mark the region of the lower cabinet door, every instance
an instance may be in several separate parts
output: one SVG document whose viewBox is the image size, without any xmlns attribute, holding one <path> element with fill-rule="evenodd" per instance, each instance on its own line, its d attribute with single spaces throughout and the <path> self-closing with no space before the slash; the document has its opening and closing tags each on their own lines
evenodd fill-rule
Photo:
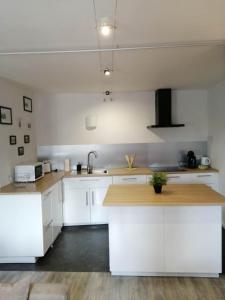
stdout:
<svg viewBox="0 0 225 300">
<path fill-rule="evenodd" d="M 65 186 L 64 191 L 63 215 L 64 221 L 64 225 L 69 225 L 90 224 L 90 215 L 89 194 L 89 189 L 83 189 L 75 188 L 71 186 Z"/>
<path fill-rule="evenodd" d="M 108 222 L 108 208 L 104 206 L 103 207 L 103 202 L 108 189 L 109 188 L 105 187 L 99 188 L 101 187 L 93 189 L 90 190 L 91 202 L 91 223 L 94 224 L 107 224 Z"/>
<path fill-rule="evenodd" d="M 61 181 L 54 186 L 54 188 L 52 202 L 52 206 L 53 224 L 53 243 L 61 231 L 62 226 L 63 222 L 63 211 L 62 204 L 63 206 L 62 197 L 62 190 Z"/>
<path fill-rule="evenodd" d="M 127 274 L 138 273 L 142 274 L 147 273 L 164 272 L 164 227 L 163 220 L 164 216 L 162 207 L 129 207 L 124 206 L 122 207 L 110 207 L 109 212 L 109 239 L 110 271 L 115 275 L 119 275 L 120 273 Z"/>
<path fill-rule="evenodd" d="M 43 228 L 43 239 L 44 251 L 43 256 L 51 245 L 52 245 L 53 241 L 53 221 L 52 219 L 49 223 L 44 225 Z"/>
<path fill-rule="evenodd" d="M 166 272 L 189 273 L 221 273 L 221 227 L 220 223 L 221 217 L 221 212 L 220 207 L 202 207 L 195 206 L 185 207 L 179 206 L 181 207 L 169 207 L 165 208 L 165 243 L 164 247 L 165 251 L 165 268 Z"/>
</svg>

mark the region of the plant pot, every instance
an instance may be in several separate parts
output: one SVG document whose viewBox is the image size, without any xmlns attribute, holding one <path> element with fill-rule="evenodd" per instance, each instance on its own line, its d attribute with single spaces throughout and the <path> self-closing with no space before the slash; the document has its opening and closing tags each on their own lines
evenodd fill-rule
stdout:
<svg viewBox="0 0 225 300">
<path fill-rule="evenodd" d="M 154 185 L 155 194 L 156 193 L 161 193 L 162 189 L 162 185 Z"/>
</svg>

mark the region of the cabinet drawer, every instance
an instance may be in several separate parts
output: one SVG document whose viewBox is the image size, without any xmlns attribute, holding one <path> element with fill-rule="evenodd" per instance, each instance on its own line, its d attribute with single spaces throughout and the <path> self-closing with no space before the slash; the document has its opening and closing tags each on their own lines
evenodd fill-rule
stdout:
<svg viewBox="0 0 225 300">
<path fill-rule="evenodd" d="M 215 173 L 200 173 L 196 174 L 192 174 L 191 176 L 192 178 L 192 182 L 195 183 L 212 184 L 217 182 L 217 174 Z"/>
<path fill-rule="evenodd" d="M 130 175 L 128 176 L 113 176 L 113 184 L 146 184 L 146 175 L 138 175 L 134 176 Z"/>
<path fill-rule="evenodd" d="M 105 177 L 89 177 L 71 178 L 66 178 L 63 180 L 64 184 L 64 186 L 72 186 L 75 188 L 84 188 L 88 187 L 89 188 L 102 187 L 106 187 L 112 184 L 112 178 L 111 176 L 107 176 Z"/>
<path fill-rule="evenodd" d="M 178 174 L 167 174 L 168 182 L 168 184 L 186 184 L 191 183 L 191 175 L 189 174 L 182 174 L 176 173 Z"/>
</svg>

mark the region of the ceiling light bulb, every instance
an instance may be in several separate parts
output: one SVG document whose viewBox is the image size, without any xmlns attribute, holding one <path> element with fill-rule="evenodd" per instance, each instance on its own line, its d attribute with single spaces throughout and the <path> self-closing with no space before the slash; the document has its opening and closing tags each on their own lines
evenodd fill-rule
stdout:
<svg viewBox="0 0 225 300">
<path fill-rule="evenodd" d="M 104 75 L 106 76 L 110 76 L 111 73 L 109 69 L 108 68 L 104 70 Z"/>
<path fill-rule="evenodd" d="M 100 26 L 100 31 L 103 36 L 109 36 L 112 30 L 112 26 L 104 24 Z"/>
</svg>

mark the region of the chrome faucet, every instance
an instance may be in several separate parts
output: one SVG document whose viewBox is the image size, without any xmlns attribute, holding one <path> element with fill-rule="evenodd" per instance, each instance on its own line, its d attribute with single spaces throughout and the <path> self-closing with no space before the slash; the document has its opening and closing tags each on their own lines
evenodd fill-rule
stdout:
<svg viewBox="0 0 225 300">
<path fill-rule="evenodd" d="M 95 157 L 96 159 L 97 157 L 97 152 L 95 151 L 90 151 L 88 154 L 87 168 L 87 172 L 88 174 L 92 174 L 93 169 L 93 165 L 90 164 L 90 157 L 92 153 Z"/>
</svg>

